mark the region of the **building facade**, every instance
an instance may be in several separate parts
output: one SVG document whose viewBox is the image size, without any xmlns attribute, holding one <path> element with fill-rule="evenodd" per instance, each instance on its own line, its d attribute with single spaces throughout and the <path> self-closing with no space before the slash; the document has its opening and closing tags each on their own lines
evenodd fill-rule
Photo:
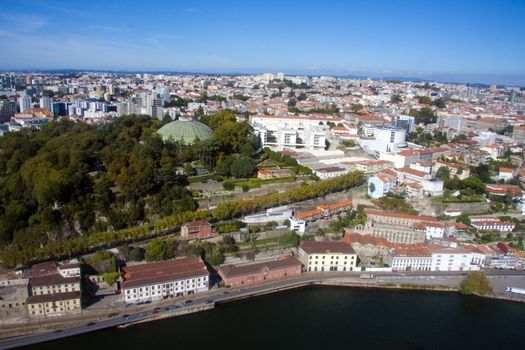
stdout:
<svg viewBox="0 0 525 350">
<path fill-rule="evenodd" d="M 272 261 L 258 263 L 238 266 L 234 265 L 225 265 L 218 268 L 218 273 L 222 280 L 225 286 L 236 286 L 257 283 L 262 283 L 266 281 L 271 281 L 287 277 L 300 275 L 302 271 L 302 265 L 300 261 L 290 256 L 286 256 Z"/>
<path fill-rule="evenodd" d="M 208 221 L 204 220 L 198 220 L 186 224 L 181 227 L 181 236 L 184 238 L 194 239 L 195 238 L 207 238 L 212 237 L 218 235 L 216 231 Z"/>
<path fill-rule="evenodd" d="M 184 258 L 173 260 L 129 266 L 122 268 L 123 276 L 122 293 L 125 304 L 133 304 L 151 301 L 156 301 L 171 297 L 179 297 L 206 291 L 209 289 L 209 273 L 203 261 L 198 258 Z"/>
<path fill-rule="evenodd" d="M 302 241 L 298 249 L 298 254 L 299 260 L 304 264 L 306 272 L 347 272 L 356 270 L 357 262 L 357 255 L 351 245 L 341 241 L 336 242 L 304 241 Z"/>
</svg>

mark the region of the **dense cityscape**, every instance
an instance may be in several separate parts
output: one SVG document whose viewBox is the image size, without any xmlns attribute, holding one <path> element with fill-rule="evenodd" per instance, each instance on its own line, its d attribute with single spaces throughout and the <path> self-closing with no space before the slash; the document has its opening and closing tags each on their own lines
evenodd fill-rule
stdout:
<svg viewBox="0 0 525 350">
<path fill-rule="evenodd" d="M 4 0 L 0 17 L 0 349 L 90 349 L 94 346 L 133 349 L 230 347 L 259 349 L 300 348 L 411 349 L 524 348 L 525 321 L 525 94 L 523 1 L 310 1 L 135 1 Z"/>
<path fill-rule="evenodd" d="M 14 269 L 3 273 L 1 309 L 4 324 L 48 320 L 51 326 L 61 318 L 75 317 L 86 320 L 100 316 L 100 308 L 112 317 L 127 305 L 162 302 L 174 298 L 190 303 L 189 295 L 219 291 L 233 287 L 265 284 L 320 272 L 345 273 L 357 283 L 381 285 L 380 276 L 405 272 L 452 272 L 524 270 L 523 240 L 525 207 L 523 147 L 525 143 L 525 97 L 522 88 L 388 80 L 348 79 L 325 76 L 288 76 L 283 73 L 244 76 L 104 73 L 94 72 L 5 73 L 0 76 L 2 135 L 2 265 Z M 490 287 L 486 275 L 472 275 L 472 286 L 450 285 L 472 293 L 519 298 L 523 280 L 511 291 L 508 286 Z"/>
</svg>

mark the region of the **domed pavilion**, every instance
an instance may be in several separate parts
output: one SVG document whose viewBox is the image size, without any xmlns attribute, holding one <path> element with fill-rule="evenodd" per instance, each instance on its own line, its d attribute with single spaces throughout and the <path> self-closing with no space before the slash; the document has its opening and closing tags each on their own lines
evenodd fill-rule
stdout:
<svg viewBox="0 0 525 350">
<path fill-rule="evenodd" d="M 197 139 L 201 141 L 211 138 L 213 135 L 213 131 L 209 127 L 202 123 L 194 120 L 175 120 L 163 126 L 157 131 L 161 136 L 164 142 L 179 142 L 183 144 L 190 145 L 194 143 Z"/>
</svg>

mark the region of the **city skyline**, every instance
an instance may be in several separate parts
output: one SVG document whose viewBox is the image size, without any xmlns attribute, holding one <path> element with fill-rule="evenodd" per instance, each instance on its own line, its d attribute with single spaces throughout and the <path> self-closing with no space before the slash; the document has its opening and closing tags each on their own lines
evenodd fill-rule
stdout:
<svg viewBox="0 0 525 350">
<path fill-rule="evenodd" d="M 525 11 L 525 3 L 521 1 L 489 2 L 430 2 L 422 3 L 411 1 L 365 3 L 359 0 L 348 3 L 324 2 L 322 6 L 311 2 L 285 2 L 244 3 L 238 1 L 216 2 L 159 2 L 145 8 L 138 2 L 108 2 L 73 3 L 66 1 L 6 1 L 0 19 L 0 69 L 45 69 L 156 70 L 219 73 L 260 73 L 266 71 L 283 71 L 288 74 L 383 76 L 398 76 L 439 81 L 493 83 L 511 85 L 525 85 L 525 47 L 522 40 L 525 30 L 521 20 Z"/>
</svg>

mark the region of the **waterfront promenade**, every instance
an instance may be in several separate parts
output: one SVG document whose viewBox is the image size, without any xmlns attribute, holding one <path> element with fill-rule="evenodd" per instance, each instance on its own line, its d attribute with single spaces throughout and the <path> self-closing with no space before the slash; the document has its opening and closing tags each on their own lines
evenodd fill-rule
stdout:
<svg viewBox="0 0 525 350">
<path fill-rule="evenodd" d="M 145 305 L 128 307 L 123 309 L 110 310 L 104 315 L 97 314 L 94 318 L 87 315 L 79 319 L 65 323 L 61 320 L 53 320 L 39 324 L 31 324 L 10 328 L 4 328 L 2 333 L 4 337 L 17 334 L 24 330 L 35 333 L 0 340 L 0 349 L 4 349 L 33 344 L 119 326 L 125 326 L 140 322 L 144 322 L 212 309 L 216 303 L 222 303 L 255 296 L 304 286 L 320 284 L 348 286 L 355 287 L 424 289 L 456 291 L 464 275 L 459 272 L 438 272 L 378 273 L 374 279 L 361 279 L 359 271 L 352 273 L 330 273 L 304 274 L 297 277 L 247 286 L 243 288 L 215 288 L 205 293 Z M 525 287 L 525 271 L 486 271 L 496 296 L 510 299 L 517 298 L 504 292 L 505 286 Z M 191 302 L 187 302 L 192 297 Z"/>
</svg>

